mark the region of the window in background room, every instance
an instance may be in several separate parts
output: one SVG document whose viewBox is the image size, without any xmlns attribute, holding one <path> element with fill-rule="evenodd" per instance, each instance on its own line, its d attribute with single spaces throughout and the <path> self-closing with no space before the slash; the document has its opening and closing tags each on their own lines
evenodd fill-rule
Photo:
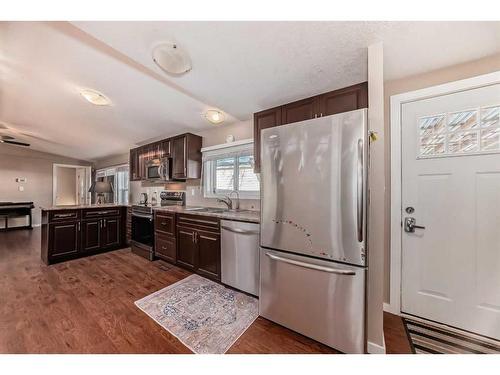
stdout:
<svg viewBox="0 0 500 375">
<path fill-rule="evenodd" d="M 100 169 L 96 171 L 96 181 L 102 181 L 106 180 L 111 182 L 114 190 L 113 194 L 106 194 L 105 199 L 105 203 L 128 204 L 129 188 L 129 165 L 127 164 L 110 168 Z"/>
<path fill-rule="evenodd" d="M 240 198 L 247 199 L 259 199 L 260 195 L 260 184 L 258 175 L 253 172 L 254 163 L 253 150 L 253 141 L 247 140 L 225 145 L 210 147 L 203 149 L 203 188 L 205 197 L 219 197 L 235 191 L 239 193 Z"/>
</svg>

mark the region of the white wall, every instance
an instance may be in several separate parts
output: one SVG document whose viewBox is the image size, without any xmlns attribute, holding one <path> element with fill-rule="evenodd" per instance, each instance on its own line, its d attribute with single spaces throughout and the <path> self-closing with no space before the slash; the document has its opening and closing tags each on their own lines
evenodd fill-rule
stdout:
<svg viewBox="0 0 500 375">
<path fill-rule="evenodd" d="M 28 148 L 20 147 L 4 144 L 0 144 L 0 201 L 33 201 L 35 206 L 33 213 L 33 222 L 35 225 L 40 224 L 40 206 L 52 206 L 53 192 L 53 164 L 55 163 L 88 166 L 92 164 L 88 162 L 64 157 L 32 150 Z M 14 180 L 18 177 L 27 177 L 27 183 L 18 183 Z M 14 220 L 11 222 L 16 225 L 24 224 L 24 221 Z M 24 187 L 24 191 L 19 191 L 20 186 Z"/>
</svg>

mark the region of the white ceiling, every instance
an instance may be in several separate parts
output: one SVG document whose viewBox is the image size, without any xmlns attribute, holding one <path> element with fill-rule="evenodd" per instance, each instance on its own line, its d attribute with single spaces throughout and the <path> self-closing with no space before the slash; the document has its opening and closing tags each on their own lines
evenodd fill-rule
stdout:
<svg viewBox="0 0 500 375">
<path fill-rule="evenodd" d="M 249 119 L 254 112 L 287 102 L 367 80 L 367 46 L 378 41 L 384 42 L 386 80 L 395 79 L 479 58 L 500 52 L 500 22 L 76 22 L 72 23 L 16 22 L 0 22 L 0 120 L 4 125 L 17 130 L 18 139 L 28 140 L 34 149 L 91 160 L 123 152 L 135 144 L 151 139 L 189 131 L 203 130 L 212 127 L 200 116 L 207 108 L 218 108 L 226 113 L 227 123 Z M 193 70 L 180 78 L 166 75 L 152 62 L 151 52 L 156 43 L 174 41 L 188 51 L 192 60 Z M 99 90 L 112 100 L 113 107 L 98 107 L 85 102 L 77 92 L 83 87 Z M 27 138 L 18 132 L 27 132 L 39 138 Z M 13 134 L 15 130 L 0 130 L 0 134 Z"/>
</svg>

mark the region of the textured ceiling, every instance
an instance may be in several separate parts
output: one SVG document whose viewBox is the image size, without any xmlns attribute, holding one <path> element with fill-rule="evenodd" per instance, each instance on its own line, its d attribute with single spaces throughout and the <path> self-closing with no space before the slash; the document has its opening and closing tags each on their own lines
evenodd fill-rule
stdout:
<svg viewBox="0 0 500 375">
<path fill-rule="evenodd" d="M 479 58 L 500 52 L 500 23 L 496 22 L 79 22 L 69 23 L 17 22 L 0 22 L 0 121 L 18 132 L 28 132 L 37 137 L 28 139 L 35 149 L 91 160 L 122 152 L 139 142 L 183 132 L 203 130 L 212 127 L 200 116 L 207 108 L 219 108 L 226 113 L 228 123 L 249 119 L 254 111 L 367 80 L 367 46 L 380 40 L 384 43 L 386 79 L 395 79 Z M 192 60 L 193 70 L 180 78 L 166 75 L 152 62 L 151 51 L 155 44 L 172 40 L 187 50 Z M 112 107 L 95 107 L 81 99 L 78 92 L 81 87 L 97 89 L 110 97 L 113 103 Z"/>
</svg>

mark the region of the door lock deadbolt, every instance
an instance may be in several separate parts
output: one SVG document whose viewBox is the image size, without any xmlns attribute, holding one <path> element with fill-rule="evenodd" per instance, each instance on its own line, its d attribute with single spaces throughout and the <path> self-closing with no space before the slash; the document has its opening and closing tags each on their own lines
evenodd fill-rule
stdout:
<svg viewBox="0 0 500 375">
<path fill-rule="evenodd" d="M 408 207 L 407 206 L 405 210 L 406 212 L 406 213 L 410 214 L 414 213 L 415 209 L 413 207 L 409 206 Z"/>
</svg>

